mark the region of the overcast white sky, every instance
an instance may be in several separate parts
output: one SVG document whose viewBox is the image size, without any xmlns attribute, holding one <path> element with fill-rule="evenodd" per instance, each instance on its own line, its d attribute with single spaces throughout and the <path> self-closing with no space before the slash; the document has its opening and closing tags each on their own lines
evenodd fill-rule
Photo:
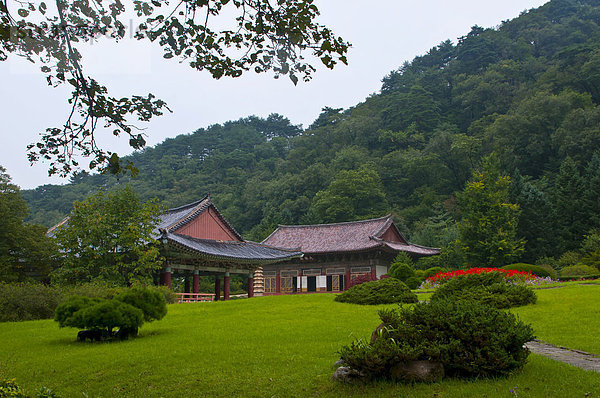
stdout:
<svg viewBox="0 0 600 398">
<path fill-rule="evenodd" d="M 340 66 L 331 71 L 320 67 L 311 82 L 294 86 L 287 77 L 276 80 L 270 75 L 248 73 L 241 78 L 213 80 L 208 73 L 195 71 L 173 60 L 164 60 L 160 49 L 134 40 L 125 40 L 117 45 L 111 42 L 86 45 L 84 71 L 106 85 L 114 96 L 153 93 L 168 103 L 173 113 L 154 119 L 147 126 L 147 144 L 154 145 L 169 137 L 190 133 L 199 128 L 251 115 L 266 117 L 271 113 L 279 113 L 289 118 L 294 124 L 310 125 L 325 106 L 347 108 L 357 104 L 380 89 L 381 79 L 404 62 L 425 53 L 432 47 L 447 39 L 454 40 L 468 33 L 473 25 L 491 27 L 519 15 L 521 11 L 542 5 L 548 0 L 427 0 L 417 1 L 395 0 L 362 1 L 356 0 L 316 0 L 321 13 L 320 22 L 327 25 L 353 45 L 349 55 L 349 66 Z M 0 164 L 6 168 L 14 183 L 25 189 L 49 183 L 67 183 L 65 179 L 47 177 L 47 164 L 42 163 L 30 166 L 26 156 L 26 145 L 35 141 L 45 128 L 59 126 L 64 122 L 69 108 L 66 102 L 69 93 L 64 88 L 52 89 L 47 86 L 38 66 L 31 66 L 22 60 L 10 59 L 0 63 L 1 86 L 0 91 Z M 126 139 L 116 140 L 110 139 L 101 141 L 121 155 L 130 153 Z"/>
</svg>

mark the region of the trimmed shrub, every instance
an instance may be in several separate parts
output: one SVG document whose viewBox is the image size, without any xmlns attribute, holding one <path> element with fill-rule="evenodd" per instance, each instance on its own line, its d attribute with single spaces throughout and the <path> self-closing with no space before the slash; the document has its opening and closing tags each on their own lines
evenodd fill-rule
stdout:
<svg viewBox="0 0 600 398">
<path fill-rule="evenodd" d="M 94 305 L 100 302 L 102 300 L 97 298 L 92 298 L 81 296 L 72 296 L 65 302 L 58 306 L 55 311 L 54 320 L 59 323 L 59 327 L 63 327 L 70 326 L 71 321 L 70 320 L 73 315 L 77 312 L 83 309 Z"/>
<path fill-rule="evenodd" d="M 348 290 L 336 296 L 334 301 L 349 303 L 367 305 L 372 305 L 394 303 L 414 303 L 418 301 L 417 296 L 402 282 L 393 278 L 387 278 L 377 281 L 367 282 L 354 286 Z"/>
<path fill-rule="evenodd" d="M 341 359 L 350 367 L 373 377 L 387 377 L 394 366 L 400 363 L 415 360 L 427 360 L 443 363 L 447 375 L 454 376 L 483 377 L 505 375 L 523 366 L 530 351 L 523 345 L 534 338 L 531 327 L 522 323 L 513 314 L 498 310 L 481 303 L 449 301 L 426 304 L 420 303 L 412 307 L 404 307 L 398 312 L 394 310 L 383 310 L 379 312 L 382 323 L 377 329 L 378 333 L 369 343 L 360 340 L 340 349 Z"/>
<path fill-rule="evenodd" d="M 410 278 L 415 277 L 415 270 L 408 264 L 398 263 L 394 263 L 390 268 L 388 273 L 392 277 L 404 282 L 405 281 Z"/>
<path fill-rule="evenodd" d="M 575 265 L 579 263 L 582 257 L 580 253 L 575 251 L 567 251 L 560 256 L 555 265 L 558 270 Z"/>
<path fill-rule="evenodd" d="M 145 322 L 149 322 L 162 319 L 167 313 L 166 301 L 164 295 L 158 291 L 145 288 L 131 288 L 121 293 L 114 298 L 114 299 L 120 301 L 142 310 Z"/>
<path fill-rule="evenodd" d="M 415 271 L 413 267 L 414 264 L 412 260 L 409 255 L 401 251 L 395 258 L 391 264 L 388 273 L 391 277 L 395 278 L 404 282 L 409 278 L 415 276 Z"/>
<path fill-rule="evenodd" d="M 554 279 L 558 276 L 555 270 L 551 270 L 547 268 L 537 265 L 522 263 L 517 263 L 500 267 L 503 269 L 508 270 L 523 271 L 528 272 L 539 277 L 549 277 Z"/>
<path fill-rule="evenodd" d="M 560 275 L 562 277 L 580 277 L 593 276 L 598 274 L 598 270 L 594 267 L 579 263 L 575 265 L 566 267 L 561 270 Z"/>
<path fill-rule="evenodd" d="M 166 286 L 151 286 L 147 288 L 149 288 L 158 292 L 161 293 L 164 297 L 167 304 L 172 304 L 177 303 L 179 299 L 175 292 L 173 290 Z"/>
<path fill-rule="evenodd" d="M 92 305 L 75 312 L 72 316 L 66 319 L 63 325 L 83 329 L 89 329 L 106 331 L 106 337 L 112 336 L 113 329 L 117 328 L 119 329 L 136 330 L 144 323 L 144 314 L 141 310 L 130 305 L 117 300 L 103 300 Z"/>
<path fill-rule="evenodd" d="M 440 267 L 431 267 L 424 271 L 424 277 L 425 279 L 433 276 L 439 273 L 447 272 L 448 270 L 444 268 Z"/>
<path fill-rule="evenodd" d="M 412 290 L 417 289 L 420 285 L 422 283 L 422 279 L 416 276 L 415 276 L 408 278 L 405 282 L 405 284 Z"/>
<path fill-rule="evenodd" d="M 431 297 L 431 302 L 448 301 L 478 301 L 496 308 L 507 308 L 536 303 L 537 297 L 531 289 L 525 286 L 512 284 L 499 272 L 484 273 L 465 275 L 453 278 L 438 288 Z"/>
</svg>

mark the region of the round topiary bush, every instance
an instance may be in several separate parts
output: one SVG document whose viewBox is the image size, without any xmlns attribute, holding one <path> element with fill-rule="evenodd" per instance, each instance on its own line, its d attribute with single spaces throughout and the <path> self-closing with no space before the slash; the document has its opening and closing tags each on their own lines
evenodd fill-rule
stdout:
<svg viewBox="0 0 600 398">
<path fill-rule="evenodd" d="M 557 275 L 556 271 L 547 269 L 538 265 L 529 264 L 525 263 L 516 263 L 501 267 L 502 269 L 509 270 L 523 271 L 528 272 L 539 277 L 549 277 L 555 279 Z"/>
<path fill-rule="evenodd" d="M 409 264 L 398 263 L 391 265 L 388 274 L 392 277 L 397 279 L 401 281 L 406 281 L 407 279 L 415 276 L 415 271 Z"/>
<path fill-rule="evenodd" d="M 477 301 L 482 302 L 496 308 L 507 308 L 536 303 L 537 297 L 533 291 L 524 285 L 512 284 L 500 272 L 490 272 L 487 273 L 464 275 L 450 279 L 436 290 L 431 297 L 431 302 L 448 301 Z"/>
<path fill-rule="evenodd" d="M 419 303 L 412 307 L 404 307 L 398 312 L 394 310 L 383 310 L 379 313 L 382 323 L 377 329 L 370 342 L 360 340 L 341 348 L 340 353 L 345 365 L 373 377 L 389 377 L 394 368 L 400 364 L 418 360 L 427 360 L 443 364 L 446 375 L 454 376 L 481 377 L 504 375 L 523 366 L 529 353 L 524 344 L 534 338 L 532 328 L 517 320 L 513 314 L 498 310 L 479 302 L 440 301 L 428 304 Z"/>
<path fill-rule="evenodd" d="M 422 279 L 417 276 L 415 276 L 408 278 L 405 282 L 405 284 L 412 290 L 416 289 L 421 285 L 422 281 Z"/>
<path fill-rule="evenodd" d="M 335 301 L 347 303 L 371 305 L 394 303 L 414 303 L 418 301 L 417 296 L 402 282 L 394 278 L 386 278 L 378 281 L 366 282 L 355 286 L 340 294 L 335 297 Z"/>
</svg>

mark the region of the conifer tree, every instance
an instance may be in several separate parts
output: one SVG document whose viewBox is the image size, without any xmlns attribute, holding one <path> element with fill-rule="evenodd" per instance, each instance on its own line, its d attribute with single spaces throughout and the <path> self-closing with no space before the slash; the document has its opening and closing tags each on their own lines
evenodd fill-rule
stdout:
<svg viewBox="0 0 600 398">
<path fill-rule="evenodd" d="M 568 156 L 561 164 L 559 171 L 554 182 L 553 192 L 554 218 L 554 230 L 560 239 L 558 246 L 562 252 L 575 249 L 578 247 L 583 237 L 588 231 L 588 223 L 586 220 L 586 204 L 584 199 L 585 185 L 575 162 Z"/>
<path fill-rule="evenodd" d="M 517 237 L 517 228 L 520 211 L 518 205 L 508 202 L 510 177 L 501 175 L 498 158 L 493 155 L 484 159 L 480 170 L 474 171 L 472 179 L 466 186 L 463 192 L 458 195 L 458 205 L 463 217 L 458 224 L 460 237 L 459 242 L 463 249 L 469 266 L 500 266 L 516 261 L 523 252 L 524 240 Z"/>
</svg>

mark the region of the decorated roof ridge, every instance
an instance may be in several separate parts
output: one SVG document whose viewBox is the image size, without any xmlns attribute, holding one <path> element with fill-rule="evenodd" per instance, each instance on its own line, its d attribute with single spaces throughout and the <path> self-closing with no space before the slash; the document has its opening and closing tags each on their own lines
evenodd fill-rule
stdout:
<svg viewBox="0 0 600 398">
<path fill-rule="evenodd" d="M 432 250 L 441 250 L 441 248 L 430 247 L 422 245 L 415 244 L 411 242 L 405 241 L 407 242 L 399 242 L 387 241 L 379 237 L 373 235 L 369 237 L 369 238 L 378 242 L 381 242 L 382 244 L 391 243 L 396 245 L 400 245 L 409 246 L 425 249 Z"/>
<path fill-rule="evenodd" d="M 188 223 L 194 219 L 194 218 L 211 204 L 210 198 L 207 194 L 202 200 L 172 209 L 168 209 L 164 214 L 175 213 L 189 209 L 187 213 L 170 224 L 164 227 L 167 230 L 176 229 Z"/>
<path fill-rule="evenodd" d="M 48 236 L 52 236 L 55 231 L 66 223 L 67 223 L 70 217 L 71 216 L 66 216 L 65 218 L 55 225 L 51 227 L 46 231 L 46 235 Z"/>
<path fill-rule="evenodd" d="M 165 229 L 168 231 L 180 228 L 192 221 L 201 213 L 211 206 L 215 209 L 218 217 L 223 223 L 240 241 L 243 241 L 241 234 L 224 218 L 220 211 L 212 201 L 208 193 L 204 198 L 198 201 L 172 209 L 168 209 L 164 214 L 175 213 L 180 211 L 184 211 L 189 208 L 189 212 L 174 222 L 160 229 Z"/>
<path fill-rule="evenodd" d="M 430 247 L 422 245 L 412 243 L 408 243 L 412 246 L 419 247 L 419 248 L 428 249 L 441 250 L 441 248 Z"/>
<path fill-rule="evenodd" d="M 371 219 L 359 220 L 334 223 L 311 224 L 303 225 L 288 225 L 278 224 L 278 226 L 270 235 L 265 238 L 262 242 L 266 241 L 278 231 L 283 228 L 300 229 L 306 228 L 323 227 L 332 227 L 346 225 L 356 224 L 363 223 L 380 221 L 389 218 L 393 224 L 393 220 L 391 220 L 391 214 L 382 217 Z"/>
<path fill-rule="evenodd" d="M 189 207 L 189 208 L 197 206 L 199 204 L 205 200 L 208 199 L 210 200 L 210 196 L 208 193 L 206 196 L 199 200 L 191 203 L 174 208 L 166 209 L 165 213 L 181 211 L 182 210 Z"/>
<path fill-rule="evenodd" d="M 388 215 L 376 218 L 360 220 L 340 222 L 336 223 L 309 224 L 303 225 L 288 225 L 278 224 L 278 227 L 293 228 L 317 227 L 329 227 L 343 225 L 362 223 L 380 221 L 391 217 L 393 215 L 389 214 Z"/>
<path fill-rule="evenodd" d="M 406 244 L 410 244 L 410 243 L 394 222 L 391 214 L 388 214 L 388 219 L 385 224 L 381 227 L 379 231 L 373 235 L 374 237 L 379 238 L 392 226 L 399 236 Z"/>
</svg>

